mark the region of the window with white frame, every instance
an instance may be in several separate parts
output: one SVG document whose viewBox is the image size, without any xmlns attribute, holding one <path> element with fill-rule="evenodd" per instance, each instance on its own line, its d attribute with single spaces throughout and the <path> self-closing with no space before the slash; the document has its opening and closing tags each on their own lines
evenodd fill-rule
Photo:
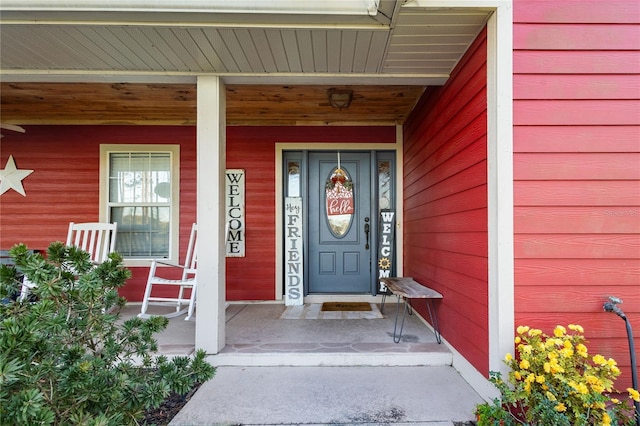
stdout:
<svg viewBox="0 0 640 426">
<path fill-rule="evenodd" d="M 179 182 L 179 145 L 101 145 L 103 186 L 102 184 L 101 201 L 104 222 L 118 222 L 116 249 L 126 259 L 173 258 L 177 250 L 174 243 L 177 230 Z"/>
</svg>

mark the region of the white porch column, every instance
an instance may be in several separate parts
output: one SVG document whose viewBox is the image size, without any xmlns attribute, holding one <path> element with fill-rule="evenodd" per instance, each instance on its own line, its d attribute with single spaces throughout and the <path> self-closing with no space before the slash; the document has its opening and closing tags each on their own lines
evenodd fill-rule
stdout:
<svg viewBox="0 0 640 426">
<path fill-rule="evenodd" d="M 512 82 L 513 78 L 512 1 L 498 2 L 496 10 L 487 23 L 487 44 L 488 150 L 487 154 L 488 170 L 488 231 L 489 235 L 488 262 L 489 354 L 489 371 L 501 371 L 504 376 L 509 370 L 502 361 L 507 352 L 513 352 L 514 344 L 514 284 L 513 157 L 513 99 Z"/>
<path fill-rule="evenodd" d="M 218 76 L 200 76 L 197 80 L 197 212 L 198 234 L 198 278 L 197 313 L 195 343 L 197 349 L 203 349 L 209 354 L 217 354 L 225 346 L 225 276 L 224 219 L 224 191 L 226 156 L 226 101 L 224 84 Z"/>
</svg>

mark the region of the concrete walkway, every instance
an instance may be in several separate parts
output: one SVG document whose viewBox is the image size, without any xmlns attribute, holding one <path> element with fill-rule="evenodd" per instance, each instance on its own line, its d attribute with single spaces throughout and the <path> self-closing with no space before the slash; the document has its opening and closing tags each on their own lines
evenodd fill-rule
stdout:
<svg viewBox="0 0 640 426">
<path fill-rule="evenodd" d="M 218 367 L 215 377 L 203 385 L 169 425 L 386 425 L 422 425 L 443 426 L 473 420 L 473 408 L 482 400 L 451 366 L 379 367 Z"/>
</svg>

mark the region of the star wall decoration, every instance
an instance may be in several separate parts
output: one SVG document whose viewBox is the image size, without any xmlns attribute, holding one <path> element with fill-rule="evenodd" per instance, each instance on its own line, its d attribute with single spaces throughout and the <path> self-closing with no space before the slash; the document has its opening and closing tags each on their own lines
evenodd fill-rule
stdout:
<svg viewBox="0 0 640 426">
<path fill-rule="evenodd" d="M 0 195 L 3 194 L 10 189 L 13 189 L 24 197 L 26 194 L 21 181 L 33 172 L 33 170 L 22 169 L 22 170 L 17 169 L 12 155 L 10 155 L 5 166 L 4 170 L 0 170 Z"/>
</svg>

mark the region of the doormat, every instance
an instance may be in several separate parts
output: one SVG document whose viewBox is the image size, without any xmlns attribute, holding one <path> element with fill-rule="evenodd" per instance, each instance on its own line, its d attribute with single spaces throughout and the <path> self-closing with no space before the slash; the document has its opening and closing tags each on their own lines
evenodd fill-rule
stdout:
<svg viewBox="0 0 640 426">
<path fill-rule="evenodd" d="M 321 310 L 324 311 L 371 311 L 371 304 L 366 302 L 323 302 Z"/>
<path fill-rule="evenodd" d="M 312 320 L 337 319 L 347 320 L 356 319 L 380 319 L 384 318 L 377 305 L 367 303 L 369 306 L 369 310 L 355 311 L 354 310 L 348 311 L 337 310 L 335 311 L 326 311 L 322 310 L 322 304 L 319 303 L 315 304 L 307 304 L 296 306 L 287 306 L 279 319 L 308 319 Z"/>
</svg>

